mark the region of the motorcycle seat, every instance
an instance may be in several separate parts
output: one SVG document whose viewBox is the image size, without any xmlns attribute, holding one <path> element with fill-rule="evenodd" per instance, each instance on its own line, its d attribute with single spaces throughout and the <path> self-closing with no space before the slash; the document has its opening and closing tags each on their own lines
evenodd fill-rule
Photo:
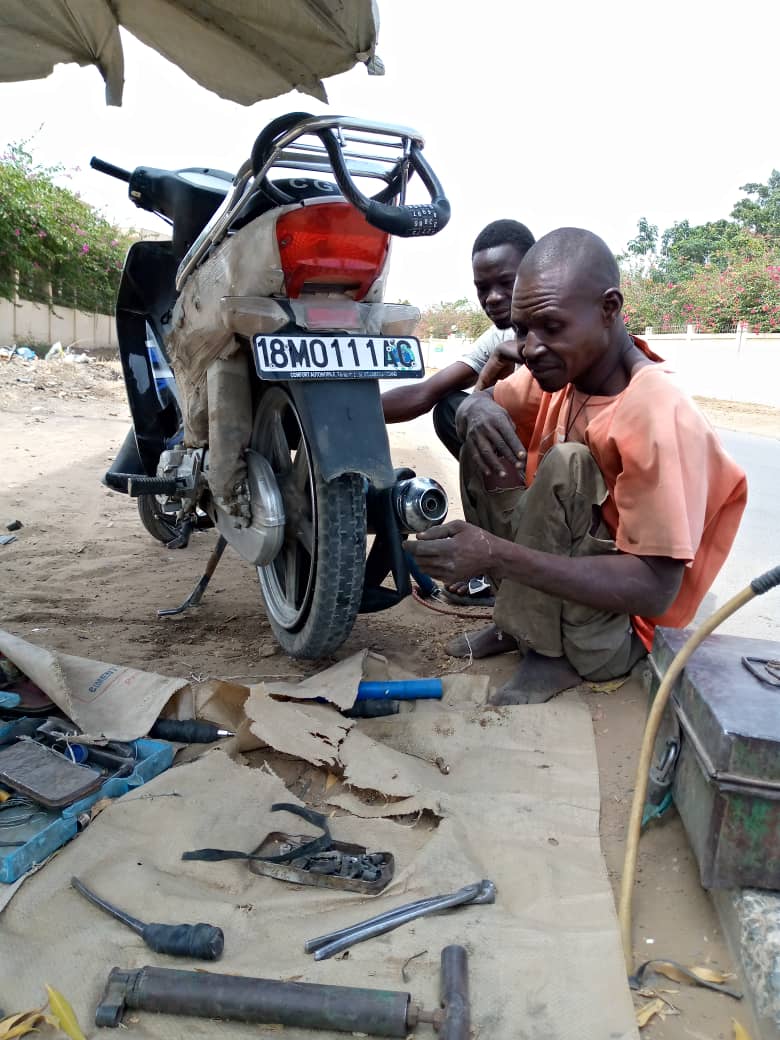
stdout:
<svg viewBox="0 0 780 1040">
<path fill-rule="evenodd" d="M 336 184 L 319 179 L 295 177 L 297 178 L 283 178 L 273 181 L 273 187 L 280 191 L 289 198 L 289 204 L 294 204 L 307 199 L 322 197 L 343 198 Z M 256 218 L 284 204 L 274 198 L 261 186 L 244 205 L 231 225 L 231 230 L 238 230 Z"/>
</svg>

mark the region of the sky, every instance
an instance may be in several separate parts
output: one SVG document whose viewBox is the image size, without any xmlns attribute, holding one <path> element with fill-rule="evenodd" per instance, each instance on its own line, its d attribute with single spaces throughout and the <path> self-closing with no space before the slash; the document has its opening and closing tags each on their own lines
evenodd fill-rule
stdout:
<svg viewBox="0 0 780 1040">
<path fill-rule="evenodd" d="M 642 215 L 662 228 L 684 218 L 695 224 L 728 216 L 744 182 L 765 180 L 780 163 L 776 42 L 780 28 L 780 5 L 774 1 L 656 0 L 643 4 L 612 0 L 547 0 L 542 5 L 499 0 L 379 0 L 381 24 L 377 51 L 387 68 L 385 77 L 369 77 L 363 65 L 327 81 L 328 106 L 297 92 L 244 108 L 204 90 L 160 56 L 125 33 L 125 95 L 121 109 L 106 107 L 101 76 L 95 67 L 59 66 L 47 80 L 0 85 L 0 145 L 30 136 L 37 161 L 63 164 L 71 173 L 67 184 L 122 226 L 165 228 L 128 201 L 124 185 L 88 169 L 93 154 L 127 168 L 142 165 L 170 168 L 209 166 L 234 171 L 250 152 L 255 136 L 273 117 L 295 109 L 357 116 L 414 127 L 426 138 L 425 152 L 453 206 L 450 225 L 434 238 L 396 241 L 386 300 L 407 299 L 419 306 L 466 297 L 475 303 L 470 262 L 472 240 L 487 222 L 508 216 L 526 223 L 537 237 L 559 226 L 581 226 L 600 234 L 616 253 L 624 249 Z"/>
</svg>

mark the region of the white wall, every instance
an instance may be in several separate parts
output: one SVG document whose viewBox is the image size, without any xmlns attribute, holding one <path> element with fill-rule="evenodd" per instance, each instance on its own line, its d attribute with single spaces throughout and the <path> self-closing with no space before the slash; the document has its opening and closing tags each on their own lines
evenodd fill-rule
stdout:
<svg viewBox="0 0 780 1040">
<path fill-rule="evenodd" d="M 653 334 L 648 330 L 645 337 L 651 348 L 673 366 L 684 389 L 692 395 L 741 402 L 762 404 L 780 408 L 780 334 L 750 334 L 743 327 L 734 334 L 695 334 L 691 328 L 687 334 Z M 66 346 L 107 348 L 117 346 L 115 323 L 113 316 L 87 313 L 57 306 L 52 308 L 22 300 L 0 300 L 0 346 L 32 342 L 50 345 L 58 340 Z M 444 340 L 428 340 L 421 343 L 426 369 L 438 370 L 452 363 L 469 350 L 470 342 L 455 336 Z"/>
<path fill-rule="evenodd" d="M 780 334 L 753 335 L 744 332 L 740 335 L 680 335 L 668 334 L 650 335 L 646 337 L 649 346 L 673 366 L 684 389 L 692 395 L 739 402 L 758 403 L 780 408 Z"/>
<path fill-rule="evenodd" d="M 45 305 L 18 299 L 16 301 L 0 300 L 0 346 L 39 344 L 50 345 L 59 340 L 64 346 L 89 347 L 116 347 L 117 342 L 114 316 L 88 313 L 56 305 L 51 309 Z"/>
<path fill-rule="evenodd" d="M 742 328 L 738 333 L 721 335 L 697 334 L 692 331 L 686 334 L 648 334 L 644 337 L 655 352 L 671 364 L 681 385 L 690 395 L 747 403 L 757 403 L 780 408 L 780 334 L 750 334 Z M 440 369 L 455 361 L 470 348 L 467 341 L 450 338 L 446 340 L 432 340 L 423 342 L 423 355 L 427 370 Z"/>
</svg>

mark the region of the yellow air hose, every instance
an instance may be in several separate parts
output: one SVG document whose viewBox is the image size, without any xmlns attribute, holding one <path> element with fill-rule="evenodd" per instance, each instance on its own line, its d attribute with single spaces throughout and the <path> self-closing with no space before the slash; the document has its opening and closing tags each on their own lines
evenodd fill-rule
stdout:
<svg viewBox="0 0 780 1040">
<path fill-rule="evenodd" d="M 734 613 L 755 597 L 763 594 L 780 584 L 780 564 L 758 577 L 705 620 L 693 633 L 674 658 L 666 672 L 656 694 L 646 724 L 640 754 L 627 834 L 618 912 L 624 953 L 628 974 L 633 972 L 632 929 L 632 907 L 634 884 L 643 813 L 647 794 L 648 778 L 654 746 L 664 711 L 677 678 L 700 643 Z"/>
</svg>

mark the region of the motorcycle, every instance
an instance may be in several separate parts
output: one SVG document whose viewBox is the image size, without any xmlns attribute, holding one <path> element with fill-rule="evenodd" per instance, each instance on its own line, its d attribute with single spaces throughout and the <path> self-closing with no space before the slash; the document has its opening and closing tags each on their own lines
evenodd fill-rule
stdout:
<svg viewBox="0 0 780 1040">
<path fill-rule="evenodd" d="M 423 138 L 411 129 L 352 118 L 294 113 L 275 120 L 257 137 L 251 155 L 235 175 L 208 168 L 125 170 L 93 157 L 91 167 L 128 183 L 130 200 L 172 224 L 171 241 L 139 241 L 130 248 L 123 270 L 116 309 L 119 348 L 133 425 L 103 482 L 137 499 L 140 518 L 149 534 L 171 547 L 186 547 L 194 530 L 215 526 L 220 539 L 199 588 L 201 593 L 227 543 L 257 570 L 265 609 L 276 639 L 290 656 L 313 659 L 331 654 L 348 636 L 358 613 L 387 609 L 412 592 L 404 538 L 445 520 L 448 496 L 434 480 L 393 468 L 379 393 L 379 379 L 423 377 L 424 367 L 419 341 L 412 335 L 420 314 L 414 307 L 383 303 L 392 236 L 434 235 L 446 225 L 451 210 L 436 176 L 422 154 Z M 421 204 L 407 201 L 409 182 L 416 176 L 431 200 Z"/>
</svg>

